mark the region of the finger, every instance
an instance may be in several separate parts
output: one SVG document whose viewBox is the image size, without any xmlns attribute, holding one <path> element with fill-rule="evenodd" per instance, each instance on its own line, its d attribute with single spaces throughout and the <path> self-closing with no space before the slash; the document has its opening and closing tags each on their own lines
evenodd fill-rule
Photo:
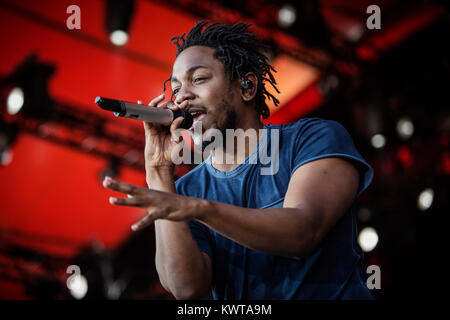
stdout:
<svg viewBox="0 0 450 320">
<path fill-rule="evenodd" d="M 154 210 L 150 212 L 145 216 L 131 226 L 132 231 L 137 231 L 142 229 L 154 223 L 155 220 L 163 217 L 164 216 L 164 212 L 158 209 L 154 209 Z"/>
<path fill-rule="evenodd" d="M 124 206 L 128 206 L 145 208 L 149 206 L 151 202 L 151 198 L 147 196 L 134 196 L 132 197 L 122 198 L 110 197 L 109 200 L 111 204 L 115 205 Z"/>
<path fill-rule="evenodd" d="M 160 124 L 152 122 L 149 122 L 143 121 L 144 131 L 146 137 L 155 136 L 153 135 L 158 135 L 161 129 L 162 130 L 167 131 L 166 126 L 164 126 Z"/>
<path fill-rule="evenodd" d="M 180 105 L 178 105 L 174 103 L 171 101 L 172 103 L 173 104 L 169 105 L 169 108 L 172 110 L 176 110 L 180 109 Z"/>
<path fill-rule="evenodd" d="M 181 137 L 179 133 L 177 135 L 177 130 L 180 126 L 184 119 L 183 117 L 177 117 L 172 123 L 170 126 L 171 138 L 171 140 L 177 143 L 179 142 L 182 137 Z"/>
<path fill-rule="evenodd" d="M 103 186 L 108 189 L 119 192 L 129 195 L 145 195 L 151 192 L 151 190 L 144 188 L 136 186 L 113 179 L 107 176 L 103 181 Z"/>
<path fill-rule="evenodd" d="M 147 215 L 145 216 L 137 222 L 132 225 L 131 228 L 134 231 L 138 231 L 146 227 L 147 226 L 151 225 L 154 221 L 150 215 Z"/>
<path fill-rule="evenodd" d="M 183 102 L 177 105 L 179 108 L 179 109 L 183 109 L 187 107 L 189 103 L 189 100 L 184 100 Z"/>
<path fill-rule="evenodd" d="M 149 104 L 149 106 L 156 107 L 156 106 L 159 102 L 163 101 L 164 97 L 164 94 L 161 94 L 161 95 L 157 97 L 152 100 L 151 101 Z"/>
<path fill-rule="evenodd" d="M 164 102 L 160 104 L 157 106 L 158 108 L 171 109 L 172 106 L 174 105 L 172 101 L 167 101 L 165 102 Z"/>
</svg>

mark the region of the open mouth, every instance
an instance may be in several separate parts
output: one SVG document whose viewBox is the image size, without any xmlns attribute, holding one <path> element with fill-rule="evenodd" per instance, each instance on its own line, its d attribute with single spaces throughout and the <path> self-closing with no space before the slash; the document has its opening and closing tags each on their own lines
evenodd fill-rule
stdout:
<svg viewBox="0 0 450 320">
<path fill-rule="evenodd" d="M 204 110 L 196 109 L 193 108 L 189 110 L 189 111 L 192 116 L 194 121 L 199 121 L 206 117 L 206 112 Z"/>
</svg>

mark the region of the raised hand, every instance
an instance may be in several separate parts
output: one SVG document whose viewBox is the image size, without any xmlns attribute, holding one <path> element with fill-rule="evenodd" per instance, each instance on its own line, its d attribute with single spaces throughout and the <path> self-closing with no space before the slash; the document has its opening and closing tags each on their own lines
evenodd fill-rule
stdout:
<svg viewBox="0 0 450 320">
<path fill-rule="evenodd" d="M 174 165 L 171 159 L 171 154 L 172 150 L 179 141 L 179 135 L 177 135 L 176 131 L 183 121 L 183 117 L 178 117 L 173 122 L 170 127 L 148 122 L 144 122 L 145 135 L 146 139 L 145 148 L 145 160 L 147 173 L 154 168 L 167 167 L 173 167 Z M 176 106 L 172 101 L 161 102 L 165 99 L 163 94 L 152 100 L 148 105 L 152 107 L 164 108 L 174 110 L 186 108 L 188 101 L 186 101 Z M 140 100 L 138 103 L 142 103 Z"/>
<path fill-rule="evenodd" d="M 114 205 L 137 207 L 147 210 L 147 214 L 132 226 L 133 231 L 141 229 L 151 224 L 157 219 L 165 219 L 173 221 L 187 221 L 195 219 L 202 211 L 202 206 L 206 205 L 206 201 L 198 198 L 184 196 L 173 193 L 159 191 L 136 186 L 113 179 L 109 177 L 105 177 L 103 184 L 105 188 L 128 195 L 129 196 L 125 198 L 110 197 L 110 203 Z"/>
</svg>

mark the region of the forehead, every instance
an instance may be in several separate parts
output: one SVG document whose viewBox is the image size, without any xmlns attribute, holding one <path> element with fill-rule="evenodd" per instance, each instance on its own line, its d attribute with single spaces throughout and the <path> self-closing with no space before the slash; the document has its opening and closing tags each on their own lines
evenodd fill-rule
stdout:
<svg viewBox="0 0 450 320">
<path fill-rule="evenodd" d="M 182 77 L 191 67 L 201 65 L 209 68 L 214 70 L 219 68 L 223 68 L 222 63 L 213 57 L 214 50 L 213 48 L 201 46 L 194 46 L 186 49 L 182 52 L 180 54 L 175 61 L 173 67 L 172 76 L 176 78 Z"/>
</svg>

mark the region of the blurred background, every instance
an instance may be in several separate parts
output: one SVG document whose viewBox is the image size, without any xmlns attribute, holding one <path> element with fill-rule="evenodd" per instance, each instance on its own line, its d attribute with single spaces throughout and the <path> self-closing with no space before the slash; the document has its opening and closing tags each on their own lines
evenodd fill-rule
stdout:
<svg viewBox="0 0 450 320">
<path fill-rule="evenodd" d="M 387 300 L 409 297 L 435 297 L 446 273 L 444 215 L 449 214 L 450 134 L 449 96 L 450 90 L 450 18 L 448 1 L 353 0 L 291 1 L 259 0 L 134 0 L 100 0 L 54 1 L 0 0 L 0 144 L 0 299 L 173 299 L 159 284 L 154 264 L 154 232 L 151 227 L 134 234 L 129 227 L 144 214 L 140 209 L 112 207 L 107 200 L 111 193 L 101 187 L 102 177 L 109 175 L 133 184 L 146 186 L 143 153 L 144 139 L 142 123 L 117 118 L 94 105 L 94 97 L 102 96 L 131 101 L 149 101 L 163 91 L 163 81 L 170 76 L 176 50 L 169 38 L 187 32 L 197 21 L 205 19 L 229 23 L 241 21 L 254 23 L 252 30 L 272 48 L 267 53 L 277 72 L 280 106 L 270 106 L 271 114 L 266 123 L 288 123 L 303 117 L 319 117 L 339 121 L 350 132 L 359 151 L 375 170 L 375 180 L 357 202 L 359 242 L 364 251 L 366 265 L 378 265 L 381 272 L 381 289 L 371 290 L 378 299 Z M 175 173 L 179 177 L 193 168 L 179 165 Z M 80 10 L 80 20 L 72 17 L 74 3 Z M 376 9 L 368 10 L 369 5 L 377 5 L 380 12 L 377 29 Z M 68 29 L 78 22 L 81 29 Z"/>
</svg>

